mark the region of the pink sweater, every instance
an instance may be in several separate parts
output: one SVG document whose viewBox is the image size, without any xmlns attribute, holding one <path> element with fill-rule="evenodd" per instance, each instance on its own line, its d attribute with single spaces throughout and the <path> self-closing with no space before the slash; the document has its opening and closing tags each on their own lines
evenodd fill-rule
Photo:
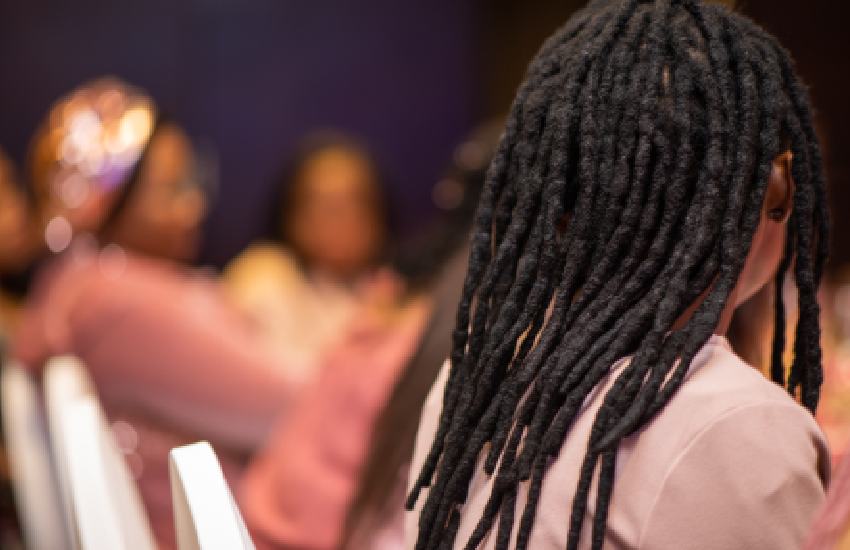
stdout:
<svg viewBox="0 0 850 550">
<path fill-rule="evenodd" d="M 241 318 L 221 301 L 215 285 L 171 264 L 132 256 L 122 257 L 79 248 L 47 267 L 37 283 L 14 343 L 14 355 L 36 371 L 49 356 L 71 352 L 81 358 L 90 369 L 108 413 L 119 422 L 116 435 L 136 476 L 161 547 L 172 548 L 173 540 L 167 454 L 171 447 L 199 439 L 209 439 L 215 446 L 235 496 L 258 547 L 328 549 L 335 548 L 368 451 L 373 424 L 415 348 L 426 316 L 421 303 L 388 322 L 359 321 L 324 360 L 319 380 L 305 388 L 288 373 L 244 325 Z M 262 451 L 253 459 L 243 480 L 239 459 L 262 447 Z"/>
<path fill-rule="evenodd" d="M 688 378 L 663 411 L 642 430 L 625 441 L 619 450 L 617 476 L 610 507 L 604 544 L 605 549 L 794 550 L 800 548 L 823 497 L 829 471 L 829 456 L 823 435 L 810 414 L 789 398 L 788 394 L 736 357 L 724 337 L 712 337 L 694 360 Z M 562 446 L 560 454 L 547 470 L 529 546 L 535 550 L 561 549 L 566 545 L 571 504 L 593 419 L 606 392 L 600 390 L 588 400 Z M 481 466 L 473 477 L 454 548 L 463 548 L 480 517 L 493 485 Z M 446 368 L 425 404 L 415 452 L 411 479 L 419 472 L 437 427 L 447 372 Z M 427 490 L 420 496 L 416 510 L 406 515 L 406 548 L 414 548 L 418 513 L 427 495 Z M 596 493 L 592 487 L 580 548 L 588 548 Z M 626 364 L 624 360 L 615 365 L 605 384 L 609 385 Z M 524 508 L 527 487 L 522 486 L 517 498 L 517 510 Z M 494 548 L 495 535 L 492 531 L 480 548 Z"/>
<path fill-rule="evenodd" d="M 300 387 L 292 382 L 243 326 L 241 320 L 220 300 L 215 284 L 171 263 L 78 246 L 69 253 L 52 261 L 38 278 L 13 343 L 13 355 L 35 371 L 51 356 L 69 353 L 79 356 L 90 370 L 108 415 L 117 423 L 116 435 L 136 477 L 155 532 L 164 549 L 173 544 L 171 504 L 166 455 L 172 447 L 205 438 L 214 444 L 231 485 L 238 482 L 241 461 L 265 440 L 278 416 L 286 411 Z"/>
<path fill-rule="evenodd" d="M 350 333 L 343 344 L 327 357 L 319 380 L 303 397 L 290 416 L 282 420 L 265 449 L 250 465 L 237 498 L 258 548 L 279 548 L 305 550 L 332 550 L 338 547 L 349 506 L 354 496 L 370 443 L 374 423 L 388 399 L 396 381 L 415 350 L 425 318 L 421 309 L 410 310 L 395 324 L 384 326 L 364 326 Z"/>
</svg>

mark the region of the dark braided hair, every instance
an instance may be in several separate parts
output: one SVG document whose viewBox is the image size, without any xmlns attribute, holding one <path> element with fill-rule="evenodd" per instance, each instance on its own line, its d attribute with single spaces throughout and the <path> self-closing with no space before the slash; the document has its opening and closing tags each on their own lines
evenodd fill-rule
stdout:
<svg viewBox="0 0 850 550">
<path fill-rule="evenodd" d="M 633 357 L 605 395 L 592 427 L 570 515 L 567 549 L 577 549 L 595 471 L 599 472 L 591 539 L 593 549 L 602 548 L 619 443 L 644 425 L 665 406 L 683 382 L 693 358 L 713 333 L 741 272 L 757 227 L 773 159 L 789 147 L 793 155 L 794 205 L 787 231 L 787 246 L 777 274 L 772 378 L 814 412 L 822 378 L 816 293 L 826 257 L 828 224 L 821 158 L 806 91 L 795 74 L 789 55 L 774 39 L 750 21 L 721 7 L 692 0 L 597 0 L 573 17 L 542 46 L 519 90 L 487 179 L 475 220 L 468 271 L 458 308 L 449 375 L 436 436 L 406 504 L 412 510 L 423 488 L 430 488 L 420 515 L 416 550 L 452 548 L 470 482 L 483 452 L 485 473 L 496 477 L 483 513 L 465 548 L 474 549 L 495 526 L 497 549 L 527 548 L 547 465 L 556 457 L 583 402 L 619 358 Z M 780 285 L 791 268 L 798 288 L 799 312 L 789 379 L 782 364 L 785 320 Z M 518 484 L 528 484 L 527 501 L 514 534 Z M 694 303 L 694 312 L 684 323 L 678 322 Z"/>
</svg>

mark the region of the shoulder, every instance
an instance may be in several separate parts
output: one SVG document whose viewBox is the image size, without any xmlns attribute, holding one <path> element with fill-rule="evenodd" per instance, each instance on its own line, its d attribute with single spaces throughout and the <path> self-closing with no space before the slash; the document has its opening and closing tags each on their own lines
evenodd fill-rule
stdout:
<svg viewBox="0 0 850 550">
<path fill-rule="evenodd" d="M 731 423 L 730 429 L 736 427 L 735 420 L 746 416 L 747 420 L 736 425 L 741 429 L 760 429 L 759 422 L 771 422 L 782 416 L 782 421 L 810 434 L 820 442 L 824 441 L 823 435 L 810 412 L 805 409 L 782 387 L 768 379 L 759 371 L 745 362 L 732 351 L 725 339 L 713 337 L 694 359 L 686 380 L 661 413 L 651 425 L 660 424 L 666 433 L 675 432 L 680 436 L 675 442 L 675 448 L 680 449 L 696 438 L 709 435 Z M 760 412 L 770 412 L 768 416 L 760 416 Z"/>
<path fill-rule="evenodd" d="M 694 360 L 692 369 L 687 382 L 681 389 L 683 396 L 691 400 L 709 400 L 716 395 L 721 397 L 716 406 L 720 408 L 719 413 L 739 407 L 758 403 L 765 404 L 770 403 L 792 405 L 801 412 L 805 412 L 783 388 L 768 379 L 758 370 L 747 363 L 733 352 L 727 341 L 720 337 L 712 337 Z M 711 407 L 712 412 L 716 407 Z"/>
<path fill-rule="evenodd" d="M 694 541 L 699 541 L 703 548 L 724 549 L 743 548 L 772 550 L 798 548 L 805 537 L 815 513 L 823 503 L 829 457 L 822 437 L 816 426 L 806 418 L 806 412 L 778 402 L 760 402 L 734 408 L 712 422 L 699 432 L 670 464 L 655 498 L 641 536 L 641 547 L 663 547 L 690 548 Z"/>
<path fill-rule="evenodd" d="M 224 273 L 241 273 L 247 271 L 291 270 L 297 268 L 296 262 L 293 256 L 282 246 L 271 242 L 262 242 L 251 245 L 230 262 L 226 268 Z"/>
<path fill-rule="evenodd" d="M 706 347 L 701 363 L 659 418 L 658 428 L 677 439 L 647 518 L 642 537 L 642 546 L 688 548 L 688 541 L 698 540 L 712 548 L 798 548 L 805 535 L 814 513 L 822 503 L 829 470 L 828 452 L 824 437 L 810 413 L 801 407 L 782 389 L 743 362 L 726 347 L 715 344 Z"/>
<path fill-rule="evenodd" d="M 277 288 L 297 281 L 301 278 L 299 267 L 294 257 L 284 248 L 280 245 L 265 242 L 251 245 L 228 264 L 222 275 L 222 281 L 230 290 L 238 294 L 244 291 L 249 291 L 251 286 L 261 285 L 265 286 L 266 282 L 271 282 Z"/>
<path fill-rule="evenodd" d="M 694 367 L 686 382 L 658 419 L 668 427 L 679 426 L 678 455 L 682 458 L 693 458 L 693 448 L 717 443 L 711 452 L 723 454 L 745 450 L 775 454 L 782 451 L 808 454 L 819 475 L 826 480 L 829 470 L 827 444 L 824 436 L 811 413 L 800 405 L 786 390 L 768 379 L 734 353 L 724 340 L 715 338 L 710 341 L 694 361 Z"/>
</svg>

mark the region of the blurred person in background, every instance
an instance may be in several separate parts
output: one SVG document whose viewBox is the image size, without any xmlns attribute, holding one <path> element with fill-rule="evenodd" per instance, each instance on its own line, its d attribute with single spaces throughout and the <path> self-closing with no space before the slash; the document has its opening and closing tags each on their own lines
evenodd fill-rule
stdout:
<svg viewBox="0 0 850 550">
<path fill-rule="evenodd" d="M 251 463 L 236 497 L 258 548 L 354 549 L 390 550 L 400 548 L 403 541 L 403 504 L 406 479 L 422 404 L 451 348 L 451 328 L 465 273 L 469 232 L 486 170 L 503 127 L 497 122 L 478 127 L 456 150 L 448 175 L 434 186 L 432 195 L 438 214 L 432 224 L 403 248 L 393 264 L 407 285 L 396 299 L 395 318 L 360 313 L 342 341 L 327 358 L 318 380 L 286 418 L 282 420 L 263 451 Z"/>
<path fill-rule="evenodd" d="M 107 414 L 113 419 L 116 437 L 140 485 L 157 537 L 165 548 L 174 542 L 166 455 L 172 447 L 197 439 L 198 431 L 217 446 L 226 474 L 236 475 L 239 461 L 264 439 L 281 408 L 289 401 L 290 385 L 222 297 L 217 284 L 183 263 L 194 257 L 205 200 L 195 173 L 195 154 L 187 135 L 176 123 L 168 121 L 144 92 L 109 77 L 85 84 L 55 104 L 34 138 L 30 154 L 32 197 L 47 256 L 40 262 L 13 344 L 13 355 L 36 372 L 50 356 L 76 354 L 89 366 Z M 160 384 L 163 371 L 169 371 L 168 384 Z M 168 324 L 173 317 L 185 321 Z"/>
<path fill-rule="evenodd" d="M 168 449 L 196 438 L 207 438 L 215 445 L 230 483 L 239 487 L 240 464 L 265 438 L 272 423 L 296 398 L 302 383 L 288 378 L 286 364 L 257 343 L 256 335 L 219 295 L 217 287 L 173 260 L 190 257 L 185 246 L 158 251 L 125 228 L 145 232 L 147 220 L 156 221 L 144 207 L 169 211 L 169 199 L 176 194 L 144 188 L 180 182 L 180 190 L 190 174 L 179 169 L 180 149 L 159 156 L 141 153 L 126 177 L 141 177 L 140 181 L 116 180 L 111 188 L 86 178 L 85 185 L 121 193 L 124 198 L 92 196 L 73 187 L 57 198 L 43 191 L 51 183 L 33 178 L 48 248 L 58 254 L 43 265 L 15 344 L 16 355 L 36 371 L 49 356 L 67 352 L 80 356 L 91 371 L 108 414 L 114 419 L 115 434 L 138 481 L 160 545 L 167 548 L 173 544 L 166 460 Z M 314 392 L 339 396 L 332 388 L 334 383 L 353 399 L 341 399 L 335 415 L 323 417 L 325 422 L 344 424 L 345 417 L 360 423 L 362 409 L 345 407 L 366 400 L 367 409 L 380 401 L 416 344 L 428 306 L 421 292 L 405 292 L 397 277 L 385 272 L 358 284 L 357 318 L 338 330 L 336 344 L 327 346 L 322 364 L 332 373 L 348 372 L 354 376 L 327 377 L 331 388 L 319 387 Z M 99 102 L 100 82 L 73 93 L 73 109 L 66 100 L 59 103 L 47 120 L 57 120 L 56 110 L 67 116 L 79 108 L 86 118 Z M 36 140 L 32 159 L 62 157 Z M 335 270 L 339 281 L 354 282 L 356 270 Z M 355 382 L 374 379 L 373 389 L 364 396 Z M 360 254 L 368 268 L 379 253 Z M 140 149 L 153 152 L 157 137 Z M 131 97 L 139 91 L 121 87 L 122 93 Z M 50 229 L 58 223 L 72 234 Z M 81 212 L 63 203 L 70 197 Z M 163 174 L 162 178 L 143 179 L 146 174 Z M 137 219 L 132 225 L 123 217 L 131 214 Z M 34 173 L 52 175 L 52 171 L 34 169 Z M 175 234 L 174 242 L 191 242 Z M 127 193 L 125 185 L 140 186 Z M 54 142 L 64 143 L 61 131 Z M 177 229 L 180 224 L 160 225 Z"/>
<path fill-rule="evenodd" d="M 78 241 L 103 247 L 114 244 L 138 256 L 184 262 L 194 258 L 199 240 L 199 225 L 205 209 L 205 199 L 196 174 L 196 158 L 191 142 L 182 128 L 159 111 L 151 98 L 142 91 L 113 78 L 107 77 L 84 84 L 54 105 L 33 138 L 28 157 L 30 184 L 46 247 L 55 254 L 71 249 Z"/>
<path fill-rule="evenodd" d="M 388 235 L 388 201 L 380 171 L 374 157 L 363 144 L 339 132 L 320 132 L 304 139 L 284 169 L 273 201 L 268 241 L 254 244 L 233 261 L 224 272 L 223 283 L 234 304 L 246 317 L 267 345 L 292 371 L 289 375 L 309 380 L 315 376 L 322 354 L 335 343 L 344 327 L 349 324 L 381 262 L 385 260 Z"/>
<path fill-rule="evenodd" d="M 102 346 L 79 340 L 79 352 L 97 381 L 120 380 L 124 391 L 116 384 L 98 384 L 104 402 L 120 398 L 170 425 L 190 428 L 193 435 L 215 441 L 228 479 L 258 547 L 336 548 L 344 542 L 347 548 L 371 548 L 372 538 L 400 542 L 400 503 L 419 407 L 449 347 L 449 327 L 465 269 L 467 234 L 491 146 L 484 142 L 478 156 L 466 154 L 467 165 L 451 171 L 456 201 L 443 204 L 441 216 L 428 233 L 437 243 L 417 238 L 410 251 L 395 262 L 397 274 L 385 270 L 364 287 L 357 312 L 324 352 L 318 377 L 297 396 L 285 377 L 268 376 L 282 365 L 278 357 L 263 353 L 249 330 L 235 318 L 201 316 L 173 296 L 158 306 L 132 292 L 118 292 L 126 283 L 113 282 L 109 300 L 121 311 L 120 321 L 101 331 Z M 151 476 L 151 438 L 135 424 L 133 433 L 142 436 L 138 448 L 127 456 L 131 464 L 141 452 L 146 458 L 139 482 L 162 547 L 173 544 L 168 526 L 171 510 L 164 476 Z M 237 464 L 228 463 L 220 445 L 240 443 L 236 432 L 260 445 L 248 410 L 277 402 L 281 412 L 271 435 L 265 438 L 262 452 L 248 463 L 248 475 L 243 479 Z M 99 326 L 114 316 L 108 309 L 97 307 L 85 316 Z M 385 453 L 397 436 L 406 441 L 399 452 Z M 154 450 L 164 458 L 169 449 L 160 436 Z M 440 251 L 430 255 L 430 262 L 422 262 L 415 251 Z M 377 422 L 385 426 L 371 438 Z M 344 536 L 347 516 L 351 533 Z M 359 511 L 348 513 L 354 501 Z M 126 425 L 116 434 L 121 441 Z M 368 471 L 371 481 L 360 482 Z"/>
<path fill-rule="evenodd" d="M 29 200 L 18 180 L 18 173 L 12 160 L 0 149 L 0 341 L 4 344 L 14 328 L 19 314 L 21 303 L 29 285 L 30 267 L 37 250 L 37 243 L 33 226 Z"/>
</svg>

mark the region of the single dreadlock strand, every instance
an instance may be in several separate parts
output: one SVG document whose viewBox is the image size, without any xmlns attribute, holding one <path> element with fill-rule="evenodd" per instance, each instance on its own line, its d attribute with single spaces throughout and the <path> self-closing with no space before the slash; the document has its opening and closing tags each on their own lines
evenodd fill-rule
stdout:
<svg viewBox="0 0 850 550">
<path fill-rule="evenodd" d="M 577 550 L 579 542 L 586 504 L 586 496 L 590 488 L 593 470 L 595 467 L 598 455 L 594 452 L 589 452 L 585 456 L 580 471 L 579 481 L 575 494 L 569 520 L 569 526 L 567 546 L 567 550 Z"/>
<path fill-rule="evenodd" d="M 506 550 L 509 546 L 511 539 L 513 527 L 513 523 L 517 497 L 517 487 L 515 486 L 510 489 L 505 497 L 499 519 L 499 523 L 495 546 L 495 550 Z"/>
<path fill-rule="evenodd" d="M 609 450 L 604 453 L 601 460 L 601 467 L 599 477 L 600 480 L 597 495 L 597 502 L 594 513 L 592 536 L 592 548 L 597 549 L 601 549 L 604 543 L 605 531 L 611 497 L 613 492 L 614 473 L 616 468 L 616 464 L 617 454 L 615 450 Z"/>
<path fill-rule="evenodd" d="M 792 260 L 794 247 L 794 236 L 791 228 L 795 220 L 790 220 L 789 228 L 786 233 L 784 251 L 774 282 L 773 296 L 774 300 L 774 313 L 773 336 L 770 367 L 772 380 L 779 385 L 784 388 L 786 384 L 786 376 L 783 357 L 785 349 L 786 315 L 783 299 L 784 286 L 789 267 Z"/>
<path fill-rule="evenodd" d="M 528 546 L 530 537 L 531 527 L 534 521 L 534 510 L 536 510 L 542 487 L 545 470 L 545 460 L 540 460 L 534 466 L 530 475 L 529 489 L 526 506 L 521 517 L 520 522 L 516 545 L 516 550 L 525 550 Z M 500 550 L 506 550 L 506 548 L 498 549 Z"/>
</svg>

